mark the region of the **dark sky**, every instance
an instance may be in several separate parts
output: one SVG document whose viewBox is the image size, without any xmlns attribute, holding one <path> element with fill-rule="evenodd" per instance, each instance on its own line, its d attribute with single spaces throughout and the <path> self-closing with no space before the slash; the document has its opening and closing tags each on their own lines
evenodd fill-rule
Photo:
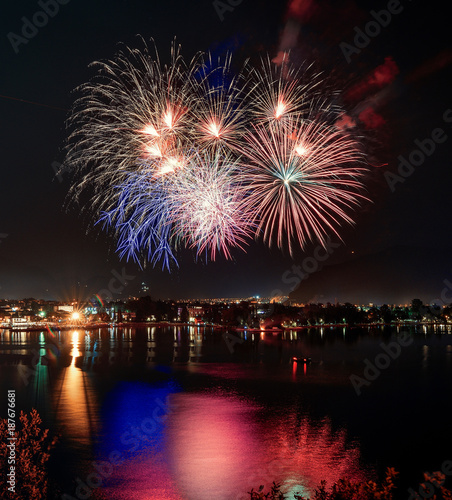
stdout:
<svg viewBox="0 0 452 500">
<path fill-rule="evenodd" d="M 450 229 L 450 162 L 452 123 L 443 121 L 443 114 L 452 107 L 450 88 L 451 74 L 450 17 L 434 3 L 403 1 L 386 26 L 362 48 L 346 57 L 340 43 L 354 44 L 355 27 L 363 29 L 373 19 L 371 11 L 387 8 L 386 2 L 369 2 L 318 0 L 272 1 L 244 0 L 219 15 L 216 10 L 229 2 L 195 1 L 169 1 L 69 0 L 48 20 L 36 14 L 46 2 L 25 1 L 9 2 L 3 6 L 0 24 L 2 69 L 0 91 L 2 152 L 0 190 L 0 298 L 29 297 L 67 299 L 74 295 L 89 295 L 106 287 L 117 272 L 126 278 L 122 291 L 115 292 L 119 298 L 136 292 L 144 280 L 150 287 L 151 296 L 166 298 L 267 295 L 277 288 L 287 293 L 289 286 L 281 279 L 285 272 L 314 251 L 315 246 L 299 252 L 292 258 L 276 249 L 269 250 L 260 242 L 251 245 L 247 253 L 234 252 L 234 260 L 200 264 L 189 251 L 180 254 L 180 268 L 171 274 L 155 269 L 142 270 L 133 263 L 121 262 L 114 253 L 114 242 L 106 233 L 86 232 L 89 222 L 75 210 L 67 211 L 62 207 L 70 184 L 70 175 L 57 179 L 51 164 L 62 161 L 66 116 L 74 97 L 72 90 L 93 76 L 90 61 L 112 58 L 120 41 L 137 47 L 137 33 L 147 39 L 154 38 L 162 58 L 167 57 L 172 38 L 177 37 L 187 58 L 200 50 L 220 53 L 230 49 L 238 61 L 268 52 L 274 58 L 280 50 L 291 48 L 294 61 L 313 61 L 342 92 L 349 119 L 363 135 L 371 167 L 366 183 L 371 203 L 367 203 L 355 214 L 356 226 L 340 229 L 344 242 L 331 259 L 332 264 L 402 244 L 440 249 L 452 248 L 452 233 Z M 418 147 L 414 141 L 429 138 L 437 127 L 443 129 L 442 141 L 406 178 L 390 187 L 384 172 L 397 173 L 399 154 L 408 157 Z M 24 19 L 33 20 L 42 25 L 28 41 L 12 48 L 12 33 L 21 37 Z"/>
</svg>

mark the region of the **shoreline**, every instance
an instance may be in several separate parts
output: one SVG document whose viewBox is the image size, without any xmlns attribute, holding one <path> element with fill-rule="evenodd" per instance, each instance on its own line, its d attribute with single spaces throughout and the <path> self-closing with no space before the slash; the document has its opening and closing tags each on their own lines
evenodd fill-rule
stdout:
<svg viewBox="0 0 452 500">
<path fill-rule="evenodd" d="M 183 327 L 210 328 L 216 330 L 220 330 L 227 329 L 239 332 L 260 333 L 281 333 L 285 331 L 298 331 L 315 328 L 341 328 L 339 327 L 352 328 L 381 327 L 387 326 L 392 327 L 423 326 L 449 326 L 450 323 L 425 322 L 419 321 L 420 322 L 374 323 L 362 323 L 351 325 L 344 323 L 333 324 L 335 323 L 310 325 L 290 326 L 284 326 L 276 328 L 254 328 L 238 327 L 227 325 L 217 325 L 186 323 L 170 322 L 138 322 L 116 323 L 76 324 L 70 324 L 60 325 L 52 323 L 48 323 L 40 325 L 19 326 L 15 327 L 11 326 L 0 326 L 0 330 L 16 332 L 38 331 L 42 332 L 54 330 L 57 331 L 65 331 L 77 329 L 89 330 L 93 330 L 105 328 L 118 328 L 116 329 L 151 327 L 157 328 L 168 327 Z"/>
</svg>

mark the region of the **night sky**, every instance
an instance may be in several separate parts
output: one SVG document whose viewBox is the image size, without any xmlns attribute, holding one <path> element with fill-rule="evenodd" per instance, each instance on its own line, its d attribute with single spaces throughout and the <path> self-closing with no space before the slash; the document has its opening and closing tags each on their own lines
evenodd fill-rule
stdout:
<svg viewBox="0 0 452 500">
<path fill-rule="evenodd" d="M 268 295 L 278 288 L 286 294 L 291 288 L 281 277 L 315 250 L 315 244 L 291 257 L 276 248 L 270 250 L 261 242 L 252 243 L 246 253 L 234 250 L 232 262 L 221 258 L 215 263 L 196 262 L 190 250 L 179 254 L 180 268 L 171 273 L 149 268 L 142 270 L 135 264 L 117 259 L 113 238 L 100 231 L 86 231 L 89 223 L 76 209 L 66 210 L 63 205 L 71 182 L 70 174 L 57 179 L 53 166 L 64 159 L 65 120 L 74 98 L 73 89 L 95 75 L 90 62 L 113 57 L 120 41 L 130 46 L 139 46 L 136 34 L 155 41 L 162 59 L 168 59 L 170 44 L 175 36 L 187 58 L 201 50 L 220 55 L 230 50 L 238 62 L 268 53 L 274 59 L 281 50 L 291 49 L 291 60 L 314 62 L 317 70 L 323 71 L 341 92 L 347 111 L 346 120 L 362 135 L 371 168 L 365 182 L 371 203 L 366 203 L 353 215 L 357 225 L 340 229 L 343 242 L 325 265 L 335 265 L 397 247 L 427 249 L 447 270 L 452 275 L 448 249 L 452 249 L 452 232 L 450 228 L 450 161 L 452 126 L 451 78 L 450 16 L 434 4 L 407 0 L 386 2 L 369 2 L 318 0 L 269 1 L 247 0 L 231 2 L 193 1 L 107 1 L 67 0 L 47 22 L 39 15 L 37 33 L 13 49 L 11 32 L 22 37 L 23 17 L 30 19 L 43 8 L 34 1 L 9 2 L 3 6 L 0 24 L 2 69 L 0 92 L 2 139 L 0 194 L 0 298 L 30 297 L 65 300 L 76 296 L 84 298 L 106 286 L 116 272 L 128 277 L 118 299 L 138 292 L 142 281 L 146 282 L 153 297 L 187 298 Z M 355 27 L 362 29 L 373 19 L 371 11 L 389 7 L 399 12 L 361 49 L 349 53 L 341 43 L 354 44 Z M 398 174 L 399 154 L 407 158 L 420 146 L 414 143 L 433 136 L 439 138 L 434 151 L 422 161 L 418 155 L 411 156 L 418 165 L 400 181 L 388 182 L 388 173 Z"/>
</svg>

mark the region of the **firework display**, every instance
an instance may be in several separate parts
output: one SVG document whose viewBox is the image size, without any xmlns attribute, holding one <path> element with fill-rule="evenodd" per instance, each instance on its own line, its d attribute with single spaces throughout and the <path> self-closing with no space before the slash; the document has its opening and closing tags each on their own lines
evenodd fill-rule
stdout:
<svg viewBox="0 0 452 500">
<path fill-rule="evenodd" d="M 336 233 L 342 223 L 353 223 L 349 212 L 364 199 L 362 179 L 366 171 L 365 158 L 359 143 L 349 130 L 343 130 L 335 125 L 342 114 L 335 93 L 322 94 L 322 77 L 312 73 L 311 68 L 295 69 L 285 57 L 278 67 L 267 58 L 258 69 L 247 65 L 234 74 L 230 56 L 218 61 L 199 53 L 189 63 L 183 59 L 177 46 L 172 44 L 170 64 L 162 64 L 156 51 L 151 52 L 145 43 L 142 50 L 123 48 L 111 62 L 95 63 L 97 76 L 77 90 L 82 94 L 75 102 L 68 124 L 70 131 L 64 168 L 75 170 L 75 179 L 69 194 L 70 200 L 81 200 L 88 193 L 90 214 L 94 214 L 93 224 L 100 224 L 115 236 L 120 257 L 157 264 L 168 269 L 177 264 L 176 252 L 183 247 L 195 249 L 198 256 L 214 260 L 219 253 L 230 259 L 232 248 L 244 249 L 255 237 L 293 252 L 297 246 L 302 248 L 310 241 L 326 242 L 327 234 Z"/>
<path fill-rule="evenodd" d="M 255 126 L 253 132 L 246 136 L 247 147 L 243 149 L 249 165 L 249 195 L 245 202 L 246 206 L 257 214 L 254 218 L 257 222 L 257 234 L 262 233 L 264 239 L 270 244 L 275 241 L 280 248 L 286 245 L 292 252 L 292 244 L 297 241 L 302 247 L 309 241 L 317 240 L 324 243 L 327 233 L 334 233 L 339 236 L 336 228 L 342 221 L 353 223 L 346 211 L 365 197 L 358 192 L 361 184 L 358 179 L 364 172 L 364 168 L 360 166 L 361 155 L 354 140 L 336 128 L 307 119 L 299 119 L 295 121 L 287 121 L 284 126 L 266 127 L 261 125 Z"/>
</svg>

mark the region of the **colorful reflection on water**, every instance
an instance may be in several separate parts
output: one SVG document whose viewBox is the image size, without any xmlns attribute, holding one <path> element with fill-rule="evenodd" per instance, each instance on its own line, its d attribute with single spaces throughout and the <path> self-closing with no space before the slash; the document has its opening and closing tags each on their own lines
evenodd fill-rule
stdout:
<svg viewBox="0 0 452 500">
<path fill-rule="evenodd" d="M 246 494 L 252 487 L 257 488 L 262 484 L 269 486 L 274 479 L 283 484 L 284 489 L 307 493 L 323 479 L 334 481 L 344 473 L 356 478 L 360 477 L 359 460 L 359 450 L 357 446 L 347 446 L 345 431 L 333 432 L 328 421 L 314 424 L 295 409 L 286 408 L 284 412 L 270 410 L 238 395 L 207 394 L 179 394 L 176 400 L 177 410 L 169 421 L 168 432 L 168 452 L 173 474 L 184 498 L 202 499 L 221 498 L 249 498 Z"/>
<path fill-rule="evenodd" d="M 33 356 L 31 371 L 23 372 L 23 364 L 12 364 L 9 373 L 19 389 L 32 396 L 33 405 L 51 415 L 57 429 L 61 430 L 74 468 L 61 464 L 66 473 L 65 492 L 76 498 L 76 477 L 85 482 L 104 471 L 99 488 L 107 499 L 205 500 L 245 500 L 251 487 L 268 486 L 275 480 L 281 483 L 284 491 L 309 495 L 323 479 L 330 485 L 343 476 L 358 480 L 368 479 L 372 468 L 362 459 L 359 442 L 349 435 L 348 424 L 340 410 L 343 400 L 332 393 L 338 390 L 348 403 L 367 411 L 350 387 L 349 374 L 361 369 L 363 356 L 373 357 L 379 352 L 381 339 L 350 337 L 342 330 L 334 340 L 334 350 L 324 340 L 332 341 L 332 335 L 321 331 L 310 337 L 290 332 L 286 338 L 266 337 L 259 333 L 237 346 L 237 357 L 233 357 L 220 332 L 216 337 L 201 329 L 169 329 L 147 328 L 142 331 L 109 329 L 90 332 L 79 330 L 68 332 L 2 334 L 0 345 L 14 356 Z M 416 358 L 406 357 L 407 368 L 415 364 L 422 373 L 439 364 L 429 360 L 435 355 L 450 373 L 452 348 L 434 337 L 429 347 L 420 338 Z M 312 365 L 291 363 L 291 356 L 312 356 Z M 329 399 L 319 400 L 319 386 L 330 388 Z M 20 384 L 24 373 L 28 374 L 27 384 Z M 319 405 L 327 411 L 312 412 Z M 244 359 L 242 346 L 249 346 Z"/>
<path fill-rule="evenodd" d="M 113 388 L 106 398 L 101 411 L 103 427 L 96 456 L 99 462 L 112 464 L 111 472 L 104 488 L 107 498 L 116 499 L 151 499 L 174 500 L 183 498 L 178 494 L 167 460 L 167 427 L 176 409 L 174 405 L 174 396 L 181 389 L 172 382 L 164 384 L 148 384 L 140 382 L 122 382 Z"/>
<path fill-rule="evenodd" d="M 165 387 L 154 387 L 139 383 L 127 383 L 116 389 L 105 405 L 103 419 L 105 423 L 104 437 L 98 458 L 105 461 L 113 453 L 119 453 L 121 464 L 115 468 L 104 491 L 109 499 L 195 499 L 199 500 L 248 498 L 246 492 L 263 484 L 269 486 L 273 480 L 280 481 L 286 491 L 309 493 L 324 479 L 331 483 L 345 475 L 357 479 L 364 478 L 359 463 L 359 446 L 348 444 L 345 429 L 333 432 L 328 420 L 314 423 L 294 410 L 289 410 L 281 414 L 260 406 L 255 402 L 238 395 L 211 393 L 179 393 L 172 384 Z"/>
<path fill-rule="evenodd" d="M 81 368 L 78 363 L 82 355 L 80 348 L 83 337 L 83 333 L 77 330 L 70 333 L 69 340 L 71 349 L 69 355 L 70 364 L 60 371 L 53 387 L 53 410 L 56 421 L 64 427 L 64 432 L 77 448 L 89 450 L 98 431 L 98 407 L 95 394 L 89 377 Z"/>
</svg>

